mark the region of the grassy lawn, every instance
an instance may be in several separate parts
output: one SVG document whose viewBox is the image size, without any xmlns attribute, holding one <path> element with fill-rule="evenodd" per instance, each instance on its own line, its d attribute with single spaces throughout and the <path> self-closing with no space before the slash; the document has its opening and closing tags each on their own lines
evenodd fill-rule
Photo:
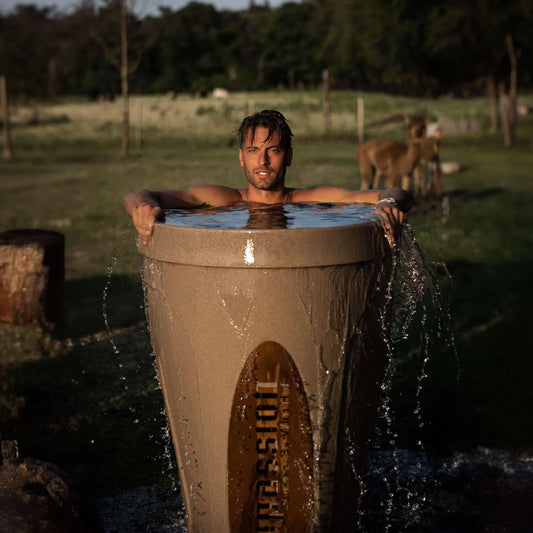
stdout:
<svg viewBox="0 0 533 533">
<path fill-rule="evenodd" d="M 125 161 L 119 159 L 119 103 L 89 104 L 71 102 L 14 111 L 14 159 L 0 162 L 0 231 L 18 228 L 41 228 L 62 231 L 66 237 L 66 322 L 46 333 L 33 326 L 0 325 L 0 437 L 18 439 L 22 455 L 52 461 L 82 479 L 92 497 L 113 494 L 123 488 L 151 484 L 168 470 L 168 446 L 161 395 L 154 376 L 150 343 L 145 323 L 134 231 L 120 204 L 124 194 L 136 188 L 181 188 L 199 183 L 243 184 L 233 131 L 253 101 L 254 108 L 277 107 L 288 116 L 295 132 L 295 160 L 287 176 L 289 186 L 337 185 L 357 188 L 361 182 L 356 154 L 355 102 L 360 93 L 332 93 L 332 132 L 323 134 L 319 92 L 237 94 L 229 100 L 151 97 L 142 99 L 143 146 L 132 145 L 132 157 Z M 428 202 L 417 205 L 408 220 L 428 262 L 445 263 L 453 279 L 447 284 L 458 357 L 443 349 L 432 354 L 423 399 L 431 426 L 426 435 L 429 450 L 443 453 L 480 446 L 529 451 L 533 448 L 532 395 L 530 384 L 532 335 L 533 209 L 533 118 L 525 118 L 518 124 L 516 145 L 504 150 L 501 140 L 483 131 L 462 135 L 445 132 L 440 158 L 461 162 L 462 172 L 444 176 L 445 203 Z M 483 99 L 428 101 L 363 94 L 369 122 L 394 114 L 424 112 L 438 121 L 479 120 L 485 124 L 489 106 Z M 412 391 L 420 365 L 415 356 L 401 368 L 401 390 Z M 401 123 L 367 131 L 369 136 L 385 134 L 401 139 Z M 132 99 L 132 122 L 140 116 L 140 99 Z M 403 441 L 407 446 L 413 441 L 407 424 Z M 533 95 L 521 99 L 531 106 Z"/>
</svg>

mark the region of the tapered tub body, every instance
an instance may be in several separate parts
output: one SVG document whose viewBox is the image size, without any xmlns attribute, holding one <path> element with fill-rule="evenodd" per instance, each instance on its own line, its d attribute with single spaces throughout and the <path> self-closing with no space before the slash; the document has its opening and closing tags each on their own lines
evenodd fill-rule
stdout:
<svg viewBox="0 0 533 533">
<path fill-rule="evenodd" d="M 378 221 L 374 218 L 338 227 L 287 229 L 212 229 L 156 225 L 150 245 L 139 244 L 150 330 L 178 462 L 182 492 L 187 511 L 190 531 L 212 533 L 266 531 L 342 531 L 355 521 L 359 483 L 379 395 L 385 356 L 387 265 L 390 251 Z"/>
</svg>

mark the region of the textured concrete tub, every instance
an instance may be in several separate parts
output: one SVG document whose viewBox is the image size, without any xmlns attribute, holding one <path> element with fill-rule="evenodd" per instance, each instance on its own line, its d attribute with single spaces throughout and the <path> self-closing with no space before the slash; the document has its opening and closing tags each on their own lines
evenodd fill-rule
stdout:
<svg viewBox="0 0 533 533">
<path fill-rule="evenodd" d="M 267 531 L 347 531 L 357 520 L 358 475 L 364 468 L 366 449 L 379 396 L 385 350 L 381 316 L 387 283 L 389 248 L 376 217 L 368 207 L 361 207 L 364 217 L 346 217 L 341 226 L 283 229 L 219 229 L 183 227 L 157 223 L 149 246 L 139 244 L 147 301 L 147 312 L 176 453 L 190 531 L 211 533 Z M 269 226 L 256 220 L 255 227 Z"/>
</svg>

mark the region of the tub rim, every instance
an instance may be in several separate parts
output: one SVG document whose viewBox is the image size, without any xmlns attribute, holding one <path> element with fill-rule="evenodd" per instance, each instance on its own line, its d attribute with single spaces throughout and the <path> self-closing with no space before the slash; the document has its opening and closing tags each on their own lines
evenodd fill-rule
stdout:
<svg viewBox="0 0 533 533">
<path fill-rule="evenodd" d="M 233 268 L 294 268 L 327 266 L 349 264 L 376 260 L 390 253 L 390 249 L 381 224 L 379 215 L 374 215 L 369 218 L 349 225 L 320 227 L 280 229 L 234 229 L 190 227 L 171 225 L 159 221 L 155 223 L 152 237 L 146 246 L 138 238 L 137 246 L 140 254 L 152 260 L 185 265 Z M 353 246 L 347 246 L 346 242 L 352 242 Z"/>
</svg>

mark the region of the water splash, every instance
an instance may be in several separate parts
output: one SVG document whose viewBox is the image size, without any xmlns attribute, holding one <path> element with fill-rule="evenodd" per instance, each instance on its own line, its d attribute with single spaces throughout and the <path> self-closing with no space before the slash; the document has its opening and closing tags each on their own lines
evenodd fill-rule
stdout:
<svg viewBox="0 0 533 533">
<path fill-rule="evenodd" d="M 186 532 L 187 517 L 181 496 L 176 462 L 168 419 L 164 407 L 159 417 L 154 417 L 152 421 L 162 420 L 163 424 L 157 433 L 148 435 L 148 439 L 153 442 L 161 463 L 161 476 L 154 485 L 124 492 L 101 501 L 100 514 L 106 532 L 130 530 L 138 530 L 139 516 L 132 515 L 133 506 L 146 520 L 146 531 Z M 107 337 L 113 352 L 119 372 L 119 379 L 125 392 L 129 390 L 127 365 L 121 359 L 121 351 L 115 337 L 117 333 L 124 333 L 124 329 L 113 329 L 109 315 L 109 297 L 112 285 L 113 275 L 116 271 L 126 240 L 126 235 L 122 240 L 107 269 L 107 275 L 102 294 L 102 311 Z M 150 355 L 154 366 L 154 378 L 157 389 L 162 390 L 154 351 Z M 142 424 L 134 406 L 129 406 L 128 411 L 132 414 L 132 424 Z M 146 284 L 143 277 L 142 284 L 144 299 L 143 309 L 148 315 L 148 307 L 146 301 Z M 157 275 L 162 276 L 159 266 L 151 261 L 151 267 Z M 146 327 L 150 329 L 149 319 Z M 138 363 L 135 371 L 139 371 Z M 132 527 L 126 527 L 131 523 Z"/>
<path fill-rule="evenodd" d="M 118 355 L 120 352 L 111 329 L 108 312 L 108 296 L 113 272 L 117 264 L 125 243 L 126 238 L 124 236 L 114 256 L 112 256 L 111 263 L 108 267 L 107 272 L 107 276 L 102 295 L 102 311 L 105 327 L 108 335 L 108 339 L 111 345 L 114 354 Z"/>
<path fill-rule="evenodd" d="M 454 339 L 450 326 L 450 316 L 442 296 L 438 274 L 439 269 L 449 278 L 444 266 L 427 263 L 409 225 L 404 224 L 400 245 L 394 250 L 390 278 L 379 281 L 385 286 L 386 304 L 380 316 L 386 351 L 387 362 L 382 387 L 382 401 L 378 414 L 378 424 L 374 446 L 378 450 L 384 447 L 389 455 L 388 469 L 383 470 L 381 482 L 385 488 L 386 496 L 381 503 L 384 531 L 395 530 L 398 515 L 403 516 L 405 526 L 410 527 L 419 524 L 427 503 L 427 492 L 433 478 L 427 478 L 427 473 L 424 469 L 426 450 L 422 436 L 428 423 L 424 414 L 422 399 L 423 388 L 428 376 L 428 366 L 432 350 L 438 345 L 452 349 L 456 356 Z M 393 393 L 399 369 L 406 359 L 413 361 L 418 360 L 413 415 L 419 435 L 415 444 L 416 451 L 419 455 L 406 476 L 402 469 L 404 461 L 398 447 L 401 436 L 393 402 Z M 364 531 L 362 527 L 363 515 L 359 513 L 359 530 Z M 384 268 L 380 276 L 388 275 Z M 369 493 L 363 489 L 362 498 Z M 362 486 L 368 481 L 364 477 Z"/>
</svg>

